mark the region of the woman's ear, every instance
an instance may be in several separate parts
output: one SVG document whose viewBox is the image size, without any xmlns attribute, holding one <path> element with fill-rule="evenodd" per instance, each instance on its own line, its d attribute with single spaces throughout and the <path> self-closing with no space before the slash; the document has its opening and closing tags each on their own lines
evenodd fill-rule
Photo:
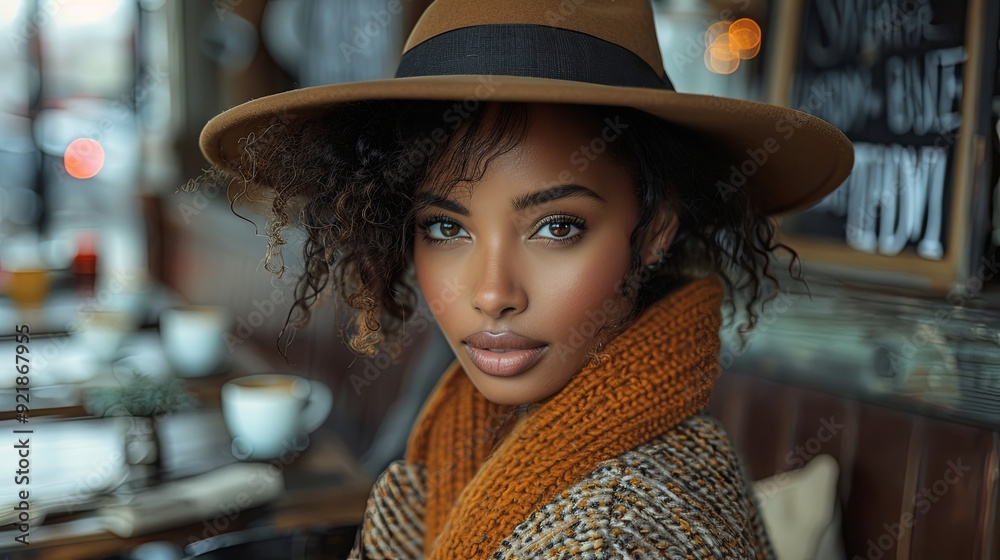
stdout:
<svg viewBox="0 0 1000 560">
<path fill-rule="evenodd" d="M 641 250 L 641 254 L 644 266 L 659 262 L 658 248 L 666 254 L 677 233 L 679 225 L 679 217 L 673 212 L 667 209 L 661 209 L 654 218 L 650 228 L 647 232 Z"/>
</svg>

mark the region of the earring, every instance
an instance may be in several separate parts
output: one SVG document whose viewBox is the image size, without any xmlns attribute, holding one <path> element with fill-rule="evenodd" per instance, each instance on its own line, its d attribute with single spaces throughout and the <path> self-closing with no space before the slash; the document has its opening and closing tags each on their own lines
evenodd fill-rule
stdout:
<svg viewBox="0 0 1000 560">
<path fill-rule="evenodd" d="M 657 262 L 645 266 L 651 272 L 657 271 L 662 267 L 666 260 L 667 254 L 663 249 L 657 249 L 656 251 L 658 258 Z"/>
</svg>

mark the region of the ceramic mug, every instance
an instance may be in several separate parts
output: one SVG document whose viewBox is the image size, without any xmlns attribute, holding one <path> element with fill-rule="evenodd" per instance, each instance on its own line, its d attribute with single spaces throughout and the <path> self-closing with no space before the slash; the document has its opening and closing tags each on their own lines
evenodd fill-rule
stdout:
<svg viewBox="0 0 1000 560">
<path fill-rule="evenodd" d="M 233 321 L 231 312 L 224 307 L 209 305 L 178 305 L 162 310 L 159 319 L 159 332 L 166 359 L 174 371 L 181 377 L 200 377 L 219 372 L 229 363 L 229 354 L 225 338 Z"/>
<path fill-rule="evenodd" d="M 331 390 L 323 383 L 293 375 L 279 374 L 259 374 L 234 379 L 223 385 L 221 393 L 223 415 L 226 426 L 232 437 L 232 452 L 237 459 L 273 459 L 285 453 L 295 454 L 302 451 L 308 444 L 308 435 L 322 425 L 331 411 L 333 402 Z"/>
<path fill-rule="evenodd" d="M 71 333 L 80 348 L 102 361 L 110 361 L 115 355 L 124 339 L 128 337 L 133 331 L 134 323 L 128 314 L 119 311 L 107 310 L 86 310 L 77 313 L 77 328 Z"/>
</svg>

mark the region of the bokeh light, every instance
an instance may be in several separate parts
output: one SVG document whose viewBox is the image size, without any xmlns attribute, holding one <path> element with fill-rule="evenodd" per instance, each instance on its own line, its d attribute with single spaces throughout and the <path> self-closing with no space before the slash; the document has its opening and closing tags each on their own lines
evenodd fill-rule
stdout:
<svg viewBox="0 0 1000 560">
<path fill-rule="evenodd" d="M 713 23 L 707 30 L 705 34 L 705 47 L 709 49 L 716 39 L 721 35 L 729 32 L 730 25 L 734 22 L 726 20 Z"/>
<path fill-rule="evenodd" d="M 723 33 L 715 39 L 709 48 L 711 58 L 716 59 L 723 62 L 727 62 L 739 58 L 738 55 L 733 52 L 731 45 L 731 35 L 728 33 Z"/>
<path fill-rule="evenodd" d="M 100 143 L 95 140 L 87 138 L 80 138 L 71 142 L 64 153 L 64 165 L 68 174 L 76 179 L 88 179 L 93 177 L 102 169 L 105 159 L 105 153 Z"/>
<path fill-rule="evenodd" d="M 731 74 L 737 70 L 741 61 L 738 57 L 734 57 L 728 60 L 721 60 L 712 56 L 712 51 L 709 49 L 705 51 L 705 66 L 711 71 L 718 74 Z"/>
<path fill-rule="evenodd" d="M 704 60 L 706 68 L 715 73 L 722 74 L 731 74 L 738 68 L 741 60 L 746 60 L 756 57 L 760 50 L 762 34 L 759 25 L 750 18 L 742 18 L 733 22 L 726 20 L 714 23 L 706 30 L 705 37 L 706 50 Z"/>
<path fill-rule="evenodd" d="M 754 57 L 759 51 L 761 40 L 761 30 L 757 23 L 748 18 L 742 18 L 732 23 L 728 31 L 730 38 L 730 47 L 737 56 L 742 59 L 748 59 Z"/>
</svg>

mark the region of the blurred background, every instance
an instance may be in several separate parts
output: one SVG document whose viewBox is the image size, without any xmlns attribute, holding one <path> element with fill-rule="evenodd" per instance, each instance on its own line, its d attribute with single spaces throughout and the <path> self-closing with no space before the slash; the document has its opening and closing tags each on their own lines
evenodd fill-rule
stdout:
<svg viewBox="0 0 1000 560">
<path fill-rule="evenodd" d="M 353 356 L 341 335 L 348 319 L 327 304 L 293 337 L 278 338 L 294 298 L 293 277 L 276 278 L 263 269 L 265 221 L 213 192 L 189 193 L 178 189 L 208 166 L 198 148 L 198 135 L 209 118 L 241 102 L 294 88 L 393 77 L 406 38 L 430 0 L 0 0 L 0 355 L 7 372 L 0 381 L 2 463 L 0 549 L 17 558 L 250 558 L 246 542 L 263 558 L 334 557 L 351 543 L 373 480 L 401 454 L 420 407 L 453 356 L 437 328 L 428 329 L 402 350 L 398 363 Z M 766 506 L 766 520 L 785 558 L 1000 558 L 1000 264 L 998 4 L 987 0 L 652 0 L 664 64 L 677 91 L 777 103 L 822 116 L 845 131 L 858 151 L 851 179 L 816 207 L 780 220 L 781 239 L 799 251 L 809 290 L 788 281 L 769 303 L 747 347 L 739 348 L 731 325 L 723 333 L 722 371 L 710 408 L 729 429 Z M 302 265 L 294 231 L 282 259 L 292 274 Z M 294 418 L 293 425 L 255 424 L 254 416 Z M 552 9 L 569 13 L 586 0 L 562 0 Z M 30 464 L 24 465 L 17 444 L 31 445 Z"/>
</svg>

